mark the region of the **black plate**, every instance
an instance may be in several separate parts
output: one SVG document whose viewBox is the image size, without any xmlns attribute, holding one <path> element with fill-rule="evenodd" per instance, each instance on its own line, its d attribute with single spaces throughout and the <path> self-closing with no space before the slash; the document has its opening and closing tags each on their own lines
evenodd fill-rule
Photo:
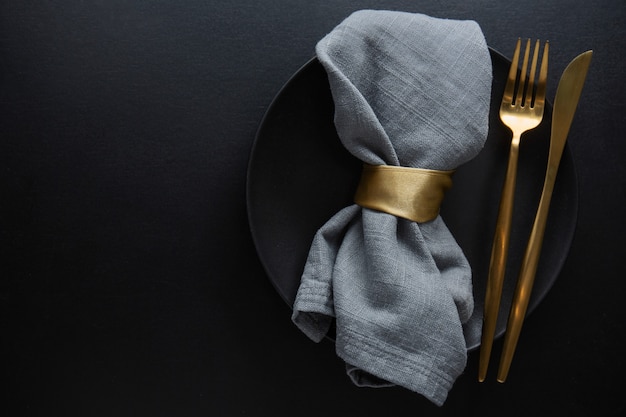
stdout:
<svg viewBox="0 0 626 417">
<path fill-rule="evenodd" d="M 361 163 L 342 147 L 333 124 L 334 107 L 325 70 L 314 57 L 296 73 L 281 90 L 269 108 L 258 131 L 249 162 L 247 185 L 248 214 L 252 235 L 261 261 L 271 281 L 282 298 L 292 307 L 311 242 L 316 231 L 336 212 L 350 204 L 360 175 Z M 489 136 L 484 148 L 476 158 L 459 168 L 453 178 L 453 187 L 446 195 L 442 208 L 442 216 L 472 265 L 475 303 L 475 312 L 464 328 L 468 349 L 479 347 L 486 280 L 493 235 L 510 142 L 510 131 L 499 121 L 498 112 L 510 62 L 497 52 L 490 50 L 494 75 L 492 91 Z M 541 193 L 549 146 L 551 108 L 548 104 L 542 125 L 523 136 L 520 151 L 515 205 L 507 272 L 496 335 L 501 336 L 504 332 L 521 259 Z M 576 225 L 578 197 L 575 168 L 570 149 L 566 146 L 558 175 L 533 292 L 528 311 L 532 312 L 553 285 L 568 254 Z"/>
</svg>

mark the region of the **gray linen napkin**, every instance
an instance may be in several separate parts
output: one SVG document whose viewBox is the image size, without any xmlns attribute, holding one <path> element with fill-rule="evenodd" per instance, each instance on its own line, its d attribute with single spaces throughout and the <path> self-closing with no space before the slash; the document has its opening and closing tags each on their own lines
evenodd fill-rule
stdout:
<svg viewBox="0 0 626 417">
<path fill-rule="evenodd" d="M 318 342 L 329 332 L 332 320 L 336 320 L 336 353 L 346 362 L 348 374 L 358 386 L 387 386 L 396 384 L 422 394 L 438 405 L 443 404 L 453 383 L 465 368 L 467 356 L 462 324 L 470 318 L 473 308 L 471 269 L 463 253 L 440 216 L 432 221 L 420 224 L 384 213 L 352 205 L 335 214 L 317 233 L 312 243 L 294 306 L 293 321 L 311 339 Z M 327 72 L 335 106 L 335 125 L 343 145 L 354 155 L 370 165 L 382 164 L 444 170 L 454 169 L 475 156 L 482 148 L 487 136 L 492 71 L 490 56 L 481 30 L 475 22 L 448 20 L 401 12 L 364 10 L 353 13 L 317 44 L 316 53 Z"/>
</svg>

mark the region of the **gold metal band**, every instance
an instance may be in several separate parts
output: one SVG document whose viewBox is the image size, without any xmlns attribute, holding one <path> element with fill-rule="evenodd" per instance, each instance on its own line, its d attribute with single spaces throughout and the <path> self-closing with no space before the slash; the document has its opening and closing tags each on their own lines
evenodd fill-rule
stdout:
<svg viewBox="0 0 626 417">
<path fill-rule="evenodd" d="M 420 223 L 431 221 L 437 217 L 444 194 L 452 185 L 451 177 L 454 171 L 443 171 L 424 169 L 382 165 L 376 166 L 364 164 L 360 181 L 354 199 L 355 203 L 363 207 L 384 212 Z"/>
</svg>

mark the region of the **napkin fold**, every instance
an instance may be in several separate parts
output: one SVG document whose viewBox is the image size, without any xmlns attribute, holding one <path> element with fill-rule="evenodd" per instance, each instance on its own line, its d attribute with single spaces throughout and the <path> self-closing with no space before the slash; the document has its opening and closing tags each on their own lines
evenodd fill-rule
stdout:
<svg viewBox="0 0 626 417">
<path fill-rule="evenodd" d="M 334 319 L 336 326 L 335 342 L 337 355 L 345 361 L 349 377 L 359 386 L 382 386 L 399 385 L 423 395 L 439 406 L 443 404 L 454 382 L 466 366 L 467 352 L 462 326 L 471 316 L 473 309 L 471 269 L 462 251 L 440 216 L 426 223 L 418 223 L 352 204 L 337 213 L 315 234 L 293 308 L 293 321 L 311 340 L 320 341 L 328 334 Z M 335 107 L 335 126 L 342 144 L 356 157 L 370 165 L 390 165 L 451 171 L 476 156 L 487 138 L 492 72 L 490 55 L 482 32 L 476 22 L 441 19 L 403 12 L 363 10 L 352 14 L 317 44 L 315 53 L 327 72 Z"/>
</svg>

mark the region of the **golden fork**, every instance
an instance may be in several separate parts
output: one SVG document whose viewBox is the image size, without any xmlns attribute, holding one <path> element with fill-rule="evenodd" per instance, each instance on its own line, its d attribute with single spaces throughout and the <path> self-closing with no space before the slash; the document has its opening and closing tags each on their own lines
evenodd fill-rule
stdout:
<svg viewBox="0 0 626 417">
<path fill-rule="evenodd" d="M 508 252 L 520 140 L 522 134 L 538 126 L 543 118 L 545 104 L 549 43 L 545 42 L 539 75 L 535 88 L 535 80 L 540 44 L 538 39 L 535 44 L 530 72 L 527 76 L 531 44 L 530 38 L 527 41 L 521 71 L 518 79 L 519 58 L 522 39 L 518 39 L 516 45 L 500 109 L 500 118 L 505 125 L 511 129 L 512 133 L 508 164 L 503 187 L 492 250 L 486 291 L 479 363 L 479 381 L 484 381 L 488 367 L 499 309 Z"/>
</svg>

